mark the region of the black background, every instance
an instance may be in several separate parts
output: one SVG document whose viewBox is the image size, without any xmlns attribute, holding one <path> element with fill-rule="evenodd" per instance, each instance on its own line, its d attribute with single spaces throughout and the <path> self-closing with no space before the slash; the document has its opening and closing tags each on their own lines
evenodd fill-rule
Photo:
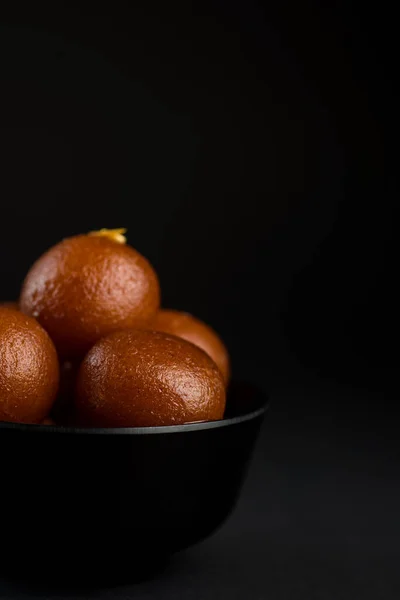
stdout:
<svg viewBox="0 0 400 600">
<path fill-rule="evenodd" d="M 394 207 L 398 193 L 394 146 L 396 142 L 396 37 L 393 17 L 383 3 L 373 9 L 351 3 L 285 2 L 270 6 L 255 2 L 149 3 L 88 11 L 60 3 L 54 9 L 18 5 L 0 21 L 0 165 L 2 230 L 0 238 L 2 299 L 16 298 L 23 276 L 36 256 L 64 236 L 104 227 L 127 227 L 129 242 L 150 259 L 160 275 L 164 305 L 191 311 L 214 326 L 230 346 L 235 377 L 250 379 L 271 392 L 273 401 L 244 496 L 231 522 L 213 539 L 176 560 L 158 580 L 120 591 L 121 597 L 215 597 L 225 594 L 239 598 L 398 598 L 398 582 L 395 568 L 399 523 L 395 508 L 399 498 L 395 355 L 398 296 Z M 6 584 L 4 596 L 54 594 Z"/>
</svg>

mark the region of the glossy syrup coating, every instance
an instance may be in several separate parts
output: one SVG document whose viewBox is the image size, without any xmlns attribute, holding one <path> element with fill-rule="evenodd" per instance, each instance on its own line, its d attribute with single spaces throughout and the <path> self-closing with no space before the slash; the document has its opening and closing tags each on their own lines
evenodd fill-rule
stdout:
<svg viewBox="0 0 400 600">
<path fill-rule="evenodd" d="M 14 309 L 0 307 L 0 421 L 27 423 L 40 423 L 49 413 L 57 393 L 59 381 L 59 365 L 56 350 L 49 336 L 36 320 L 29 317 Z"/>
<path fill-rule="evenodd" d="M 153 318 L 159 306 L 160 293 L 157 275 L 147 260 L 133 248 L 125 244 L 122 234 L 107 235 L 107 229 L 94 234 L 75 236 L 64 240 L 46 252 L 30 269 L 23 285 L 20 300 L 20 308 L 24 313 L 35 317 L 46 330 L 54 342 L 62 359 L 81 358 L 98 339 L 114 331 L 126 328 L 144 326 Z"/>
<path fill-rule="evenodd" d="M 223 417 L 225 406 L 225 386 L 221 373 L 209 356 L 197 347 L 179 338 L 160 332 L 141 330 L 125 330 L 111 335 L 99 341 L 89 352 L 82 363 L 78 377 L 76 401 L 77 416 L 81 424 L 102 427 L 127 427 L 173 425 L 199 421 L 219 420 Z"/>
<path fill-rule="evenodd" d="M 176 336 L 186 340 L 196 345 L 205 351 L 214 361 L 220 369 L 226 383 L 229 381 L 230 369 L 230 363 L 228 351 L 217 333 L 210 327 L 200 320 L 187 313 L 173 310 L 161 309 L 156 315 L 152 325 L 155 330 L 165 332 Z"/>
</svg>

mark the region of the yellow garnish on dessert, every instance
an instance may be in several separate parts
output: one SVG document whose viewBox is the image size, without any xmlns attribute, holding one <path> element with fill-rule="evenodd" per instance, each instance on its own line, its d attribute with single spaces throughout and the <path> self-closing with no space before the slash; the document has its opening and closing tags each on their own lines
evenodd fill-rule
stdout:
<svg viewBox="0 0 400 600">
<path fill-rule="evenodd" d="M 111 229 L 102 228 L 101 230 L 89 232 L 89 236 L 105 237 L 113 241 L 122 244 L 124 244 L 128 241 L 125 235 L 127 231 L 127 228 Z"/>
</svg>

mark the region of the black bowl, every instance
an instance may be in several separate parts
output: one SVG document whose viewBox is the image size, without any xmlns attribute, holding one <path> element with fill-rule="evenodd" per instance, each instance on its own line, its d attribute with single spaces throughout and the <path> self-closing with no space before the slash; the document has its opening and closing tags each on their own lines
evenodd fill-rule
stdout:
<svg viewBox="0 0 400 600">
<path fill-rule="evenodd" d="M 221 421 L 177 426 L 121 429 L 88 429 L 0 423 L 1 486 L 0 499 L 0 556 L 2 569 L 10 569 L 22 575 L 28 573 L 46 576 L 50 573 L 85 574 L 90 577 L 125 571 L 132 573 L 142 565 L 154 565 L 164 558 L 205 538 L 218 528 L 230 513 L 238 496 L 266 406 L 266 396 L 249 386 L 235 384 L 228 393 L 227 418 Z"/>
</svg>

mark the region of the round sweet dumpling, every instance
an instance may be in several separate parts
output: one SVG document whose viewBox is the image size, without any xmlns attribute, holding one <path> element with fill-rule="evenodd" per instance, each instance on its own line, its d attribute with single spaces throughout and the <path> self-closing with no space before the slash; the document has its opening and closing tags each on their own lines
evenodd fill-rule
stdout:
<svg viewBox="0 0 400 600">
<path fill-rule="evenodd" d="M 77 383 L 76 412 L 78 422 L 84 425 L 103 427 L 129 427 L 173 425 L 199 421 L 216 420 L 223 418 L 225 406 L 225 386 L 222 375 L 212 359 L 195 345 L 173 336 L 160 332 L 141 330 L 125 330 L 111 335 L 99 341 L 89 352 L 81 365 Z"/>
<path fill-rule="evenodd" d="M 122 230 L 102 230 L 89 234 L 68 238 L 53 247 L 37 260 L 28 273 L 21 292 L 20 305 L 22 312 L 36 318 L 49 334 L 63 359 L 81 358 L 98 340 L 111 332 L 126 328 L 146 326 L 154 317 L 159 307 L 160 293 L 158 278 L 150 263 L 138 252 L 127 244 Z"/>
<path fill-rule="evenodd" d="M 59 382 L 59 366 L 57 354 L 54 345 L 46 332 L 35 319 L 28 317 L 15 309 L 0 307 L 0 421 L 28 423 L 40 423 L 49 413 L 57 394 Z"/>
</svg>

